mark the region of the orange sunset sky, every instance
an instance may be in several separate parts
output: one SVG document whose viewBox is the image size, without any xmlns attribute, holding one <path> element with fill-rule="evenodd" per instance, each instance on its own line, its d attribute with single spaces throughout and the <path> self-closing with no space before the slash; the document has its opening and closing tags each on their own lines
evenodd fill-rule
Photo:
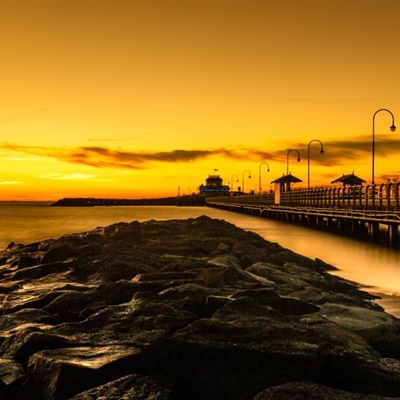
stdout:
<svg viewBox="0 0 400 400">
<path fill-rule="evenodd" d="M 294 153 L 289 156 L 289 170 L 304 182 L 293 188 L 307 187 L 307 145 L 315 138 L 323 143 L 325 152 L 322 156 L 318 142 L 312 143 L 310 157 L 311 186 L 329 186 L 332 180 L 352 172 L 371 183 L 372 116 L 380 108 L 390 109 L 399 127 L 395 133 L 390 131 L 391 115 L 380 111 L 375 118 L 375 183 L 382 183 L 399 177 L 400 131 L 400 2 L 380 0 L 252 1 L 207 0 L 187 1 L 95 1 L 88 0 L 0 1 L 0 200 L 56 200 L 63 197 L 101 197 L 124 198 L 160 197 L 191 194 L 217 169 L 226 184 L 236 174 L 240 187 L 244 176 L 246 190 L 258 190 L 260 163 L 268 162 L 270 173 L 264 164 L 261 169 L 261 185 L 264 191 L 271 189 L 270 182 L 286 173 L 288 148 L 299 150 L 302 159 L 299 164 Z"/>
</svg>

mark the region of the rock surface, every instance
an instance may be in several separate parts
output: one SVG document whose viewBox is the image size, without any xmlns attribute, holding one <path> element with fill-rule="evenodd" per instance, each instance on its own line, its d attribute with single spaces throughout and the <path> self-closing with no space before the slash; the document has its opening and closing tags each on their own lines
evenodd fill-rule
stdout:
<svg viewBox="0 0 400 400">
<path fill-rule="evenodd" d="M 375 297 L 361 290 L 359 285 L 330 274 L 332 267 L 317 259 L 311 260 L 225 222 L 202 216 L 196 219 L 123 223 L 26 245 L 12 243 L 0 255 L 0 400 L 111 399 L 209 399 L 259 400 L 268 399 L 370 399 L 400 398 L 400 323 L 374 302 Z"/>
</svg>

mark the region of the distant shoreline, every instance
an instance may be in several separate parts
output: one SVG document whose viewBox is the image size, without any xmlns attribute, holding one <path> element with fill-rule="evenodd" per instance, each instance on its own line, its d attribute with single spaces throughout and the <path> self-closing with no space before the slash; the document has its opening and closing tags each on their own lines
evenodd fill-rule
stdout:
<svg viewBox="0 0 400 400">
<path fill-rule="evenodd" d="M 150 205 L 159 206 L 164 206 L 168 205 L 177 206 L 205 206 L 205 198 L 198 195 L 192 195 L 190 196 L 177 196 L 161 198 L 139 199 L 123 199 L 101 198 L 65 198 L 58 200 L 50 205 L 53 207 L 81 207 L 110 206 L 152 206 Z"/>
</svg>

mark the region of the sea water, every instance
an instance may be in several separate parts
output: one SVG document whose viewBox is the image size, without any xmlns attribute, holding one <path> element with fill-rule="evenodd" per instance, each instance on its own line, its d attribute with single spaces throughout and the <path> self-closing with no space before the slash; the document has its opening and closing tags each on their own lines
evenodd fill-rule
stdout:
<svg viewBox="0 0 400 400">
<path fill-rule="evenodd" d="M 120 222 L 195 218 L 202 215 L 225 220 L 241 228 L 257 233 L 267 240 L 278 243 L 282 246 L 312 259 L 318 258 L 338 268 L 337 275 L 361 283 L 368 292 L 385 295 L 381 303 L 388 312 L 400 317 L 400 251 L 395 249 L 357 240 L 304 227 L 264 218 L 206 207 L 146 206 L 77 207 L 51 207 L 51 202 L 0 202 L 0 249 L 6 248 L 11 242 L 27 244 L 50 238 L 58 238 L 66 234 L 88 231 L 100 226 L 106 226 Z"/>
</svg>

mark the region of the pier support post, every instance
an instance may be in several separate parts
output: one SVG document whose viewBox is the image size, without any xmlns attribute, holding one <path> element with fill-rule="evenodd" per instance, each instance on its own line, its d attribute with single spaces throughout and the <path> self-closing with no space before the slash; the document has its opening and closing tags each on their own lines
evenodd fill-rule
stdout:
<svg viewBox="0 0 400 400">
<path fill-rule="evenodd" d="M 396 224 L 391 224 L 389 228 L 390 230 L 390 245 L 397 248 L 399 245 L 399 236 L 398 225 Z"/>
<path fill-rule="evenodd" d="M 370 235 L 373 242 L 378 242 L 379 236 L 379 223 L 375 222 L 371 222 L 370 225 Z"/>
</svg>

